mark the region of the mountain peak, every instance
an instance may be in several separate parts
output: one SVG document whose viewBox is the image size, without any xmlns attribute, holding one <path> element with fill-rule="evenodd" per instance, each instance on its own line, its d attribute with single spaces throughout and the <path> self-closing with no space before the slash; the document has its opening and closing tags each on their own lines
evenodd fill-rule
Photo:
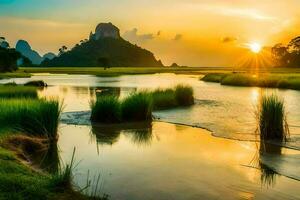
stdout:
<svg viewBox="0 0 300 200">
<path fill-rule="evenodd" d="M 96 28 L 95 30 L 95 34 L 91 34 L 90 37 L 90 39 L 99 40 L 101 38 L 112 38 L 117 39 L 121 38 L 120 33 L 120 31 L 118 27 L 114 25 L 110 22 L 108 23 L 99 23 Z"/>
<path fill-rule="evenodd" d="M 40 64 L 42 61 L 42 57 L 36 51 L 32 50 L 32 49 L 28 42 L 24 40 L 18 40 L 17 44 L 16 45 L 16 50 L 21 53 L 21 54 L 27 58 L 34 64 Z"/>
<path fill-rule="evenodd" d="M 32 50 L 31 47 L 27 41 L 23 40 L 18 40 L 18 42 L 16 44 L 16 49 L 19 51 L 23 51 L 23 50 L 27 51 L 28 50 Z"/>
</svg>

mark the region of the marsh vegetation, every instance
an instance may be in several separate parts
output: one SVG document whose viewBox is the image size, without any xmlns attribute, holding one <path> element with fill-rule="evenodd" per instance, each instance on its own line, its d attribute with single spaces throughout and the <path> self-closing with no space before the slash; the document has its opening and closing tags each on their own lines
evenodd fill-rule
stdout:
<svg viewBox="0 0 300 200">
<path fill-rule="evenodd" d="M 97 122 L 106 123 L 104 122 L 114 123 L 136 121 L 152 121 L 152 111 L 155 110 L 167 109 L 174 108 L 180 106 L 189 106 L 194 104 L 193 88 L 189 86 L 182 85 L 178 85 L 174 88 L 162 89 L 157 89 L 153 91 L 146 90 L 132 93 L 124 99 L 118 99 L 118 97 L 110 95 L 106 96 L 99 96 L 96 101 L 91 103 L 91 119 L 93 122 Z"/>
<path fill-rule="evenodd" d="M 284 100 L 280 98 L 277 95 L 273 94 L 271 95 L 263 95 L 260 100 L 259 103 L 257 111 L 258 129 L 259 134 L 262 141 L 270 140 L 285 141 L 286 141 L 289 136 L 289 129 L 286 118 L 285 106 L 284 105 Z"/>
<path fill-rule="evenodd" d="M 204 77 L 200 79 L 207 82 L 216 82 L 222 84 L 220 85 L 239 86 L 253 86 L 271 88 L 292 89 L 296 90 L 300 90 L 300 76 L 297 74 L 286 75 L 266 74 L 253 74 L 239 73 L 235 73 L 231 74 L 231 73 L 226 74 L 218 73 L 211 73 L 213 74 L 208 74 L 204 76 Z"/>
</svg>

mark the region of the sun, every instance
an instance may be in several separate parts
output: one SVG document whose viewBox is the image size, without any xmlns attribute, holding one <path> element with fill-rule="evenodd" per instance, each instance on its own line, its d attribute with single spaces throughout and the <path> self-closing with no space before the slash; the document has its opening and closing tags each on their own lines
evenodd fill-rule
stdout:
<svg viewBox="0 0 300 200">
<path fill-rule="evenodd" d="M 249 48 L 252 52 L 257 54 L 258 53 L 261 51 L 262 47 L 259 43 L 250 43 L 249 46 Z"/>
</svg>

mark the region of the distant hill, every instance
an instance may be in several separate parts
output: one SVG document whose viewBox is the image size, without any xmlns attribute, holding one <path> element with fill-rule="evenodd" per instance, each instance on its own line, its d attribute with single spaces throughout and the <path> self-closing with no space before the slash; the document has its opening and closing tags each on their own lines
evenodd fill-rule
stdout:
<svg viewBox="0 0 300 200">
<path fill-rule="evenodd" d="M 39 53 L 33 50 L 27 41 L 23 40 L 19 40 L 16 45 L 16 50 L 21 53 L 21 54 L 27 58 L 34 64 L 38 65 L 42 62 L 42 58 L 39 54 Z"/>
<path fill-rule="evenodd" d="M 49 52 L 50 53 L 46 53 L 42 58 L 42 60 L 48 59 L 51 60 L 57 56 L 53 53 Z"/>
<path fill-rule="evenodd" d="M 36 65 L 40 65 L 42 61 L 46 60 L 50 60 L 56 57 L 56 55 L 55 54 L 50 52 L 45 54 L 44 56 L 41 56 L 37 51 L 33 50 L 27 41 L 23 40 L 19 40 L 16 45 L 16 49 L 23 57 L 23 59 L 19 61 L 19 65 L 22 65 L 24 62 L 24 57 L 30 60 L 32 64 Z M 27 62 L 28 64 L 28 61 Z"/>
<path fill-rule="evenodd" d="M 51 67 L 97 67 L 95 66 L 104 67 L 154 67 L 163 66 L 162 61 L 157 60 L 151 52 L 135 45 L 134 45 L 120 37 L 119 29 L 111 23 L 102 23 L 97 26 L 95 33 L 90 34 L 89 40 L 81 41 L 81 44 L 78 44 L 69 51 L 65 51 L 67 48 L 62 48 L 59 56 L 54 58 L 51 60 L 47 59 L 42 62 L 40 66 Z"/>
</svg>

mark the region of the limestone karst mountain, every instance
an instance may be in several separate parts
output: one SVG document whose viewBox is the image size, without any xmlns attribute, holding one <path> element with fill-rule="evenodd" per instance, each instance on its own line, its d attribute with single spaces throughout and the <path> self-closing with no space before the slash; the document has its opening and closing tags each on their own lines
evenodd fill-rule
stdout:
<svg viewBox="0 0 300 200">
<path fill-rule="evenodd" d="M 154 67 L 163 66 L 162 61 L 157 60 L 151 52 L 136 45 L 132 44 L 121 37 L 119 28 L 115 26 L 111 23 L 100 23 L 96 28 L 94 33 L 91 32 L 89 39 L 81 41 L 68 51 L 63 51 L 59 56 L 54 58 L 51 60 L 46 59 L 46 60 L 42 62 L 41 66 L 52 67 L 95 67 L 97 66 L 102 67 Z"/>
<path fill-rule="evenodd" d="M 41 63 L 42 62 L 42 58 L 37 51 L 33 50 L 27 41 L 23 40 L 19 40 L 16 45 L 16 50 L 21 53 L 21 54 L 29 59 L 32 63 L 37 65 Z"/>
</svg>

